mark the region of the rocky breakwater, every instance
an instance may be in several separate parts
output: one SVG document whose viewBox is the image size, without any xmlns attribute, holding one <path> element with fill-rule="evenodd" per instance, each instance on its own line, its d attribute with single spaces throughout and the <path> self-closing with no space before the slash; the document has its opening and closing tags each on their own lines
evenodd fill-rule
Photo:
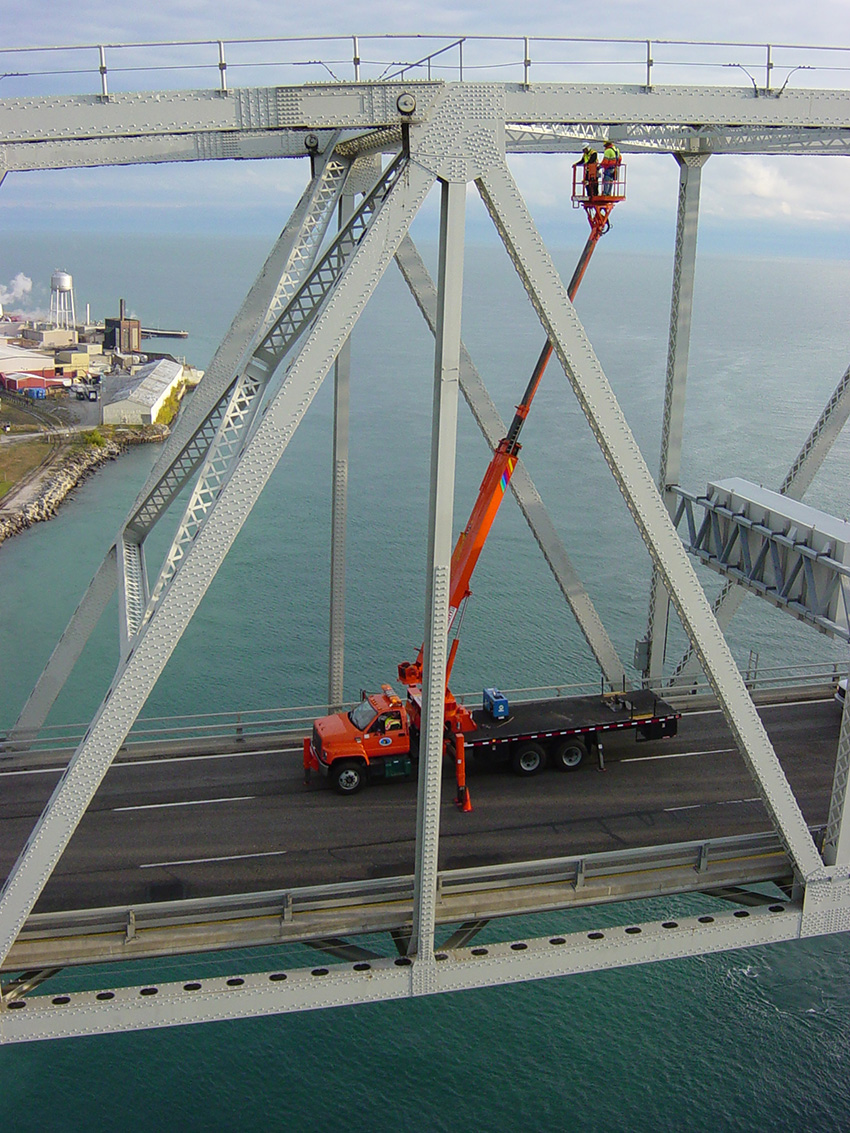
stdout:
<svg viewBox="0 0 850 1133">
<path fill-rule="evenodd" d="M 94 443 L 79 443 L 65 446 L 52 456 L 23 484 L 16 486 L 0 502 L 0 542 L 38 523 L 52 518 L 72 490 L 105 463 L 116 458 L 130 446 L 143 443 L 161 442 L 168 436 L 169 428 L 157 425 L 143 428 L 116 430 L 107 435 L 97 433 L 98 441 Z"/>
</svg>

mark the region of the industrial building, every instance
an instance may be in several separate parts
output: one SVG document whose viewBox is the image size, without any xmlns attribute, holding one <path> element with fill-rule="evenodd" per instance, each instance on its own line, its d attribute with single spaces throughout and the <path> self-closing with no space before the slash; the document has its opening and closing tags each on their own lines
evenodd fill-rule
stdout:
<svg viewBox="0 0 850 1133">
<path fill-rule="evenodd" d="M 46 385 L 47 381 L 55 378 L 55 359 L 50 355 L 25 349 L 0 339 L 0 387 L 14 389 L 18 386 L 11 380 L 22 376 L 35 376 L 42 379 L 41 385 Z M 60 379 L 59 384 L 63 384 Z"/>
<path fill-rule="evenodd" d="M 158 413 L 171 393 L 180 386 L 183 376 L 183 365 L 165 358 L 139 367 L 109 398 L 103 405 L 103 424 L 147 425 L 156 423 Z"/>
</svg>

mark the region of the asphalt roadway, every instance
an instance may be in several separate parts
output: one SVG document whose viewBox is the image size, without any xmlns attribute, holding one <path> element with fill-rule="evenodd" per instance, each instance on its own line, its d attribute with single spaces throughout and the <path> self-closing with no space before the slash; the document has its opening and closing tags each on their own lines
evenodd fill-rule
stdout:
<svg viewBox="0 0 850 1133">
<path fill-rule="evenodd" d="M 300 749 L 132 760 L 112 766 L 39 901 L 37 911 L 98 907 L 284 888 L 413 873 L 416 784 L 410 781 L 379 783 L 350 798 L 339 797 L 318 777 L 304 786 Z M 449 773 L 443 781 L 440 867 L 447 869 L 581 854 L 771 830 L 771 822 L 718 709 L 685 714 L 676 738 L 637 745 L 630 733 L 606 741 L 604 773 L 591 759 L 575 772 L 548 771 L 524 780 L 505 770 L 468 768 L 473 811 L 463 814 L 454 805 L 454 783 Z M 764 707 L 760 712 L 808 824 L 826 822 L 840 722 L 840 709 L 831 699 Z M 6 877 L 59 777 L 60 767 L 31 770 L 0 768 L 0 875 Z"/>
</svg>

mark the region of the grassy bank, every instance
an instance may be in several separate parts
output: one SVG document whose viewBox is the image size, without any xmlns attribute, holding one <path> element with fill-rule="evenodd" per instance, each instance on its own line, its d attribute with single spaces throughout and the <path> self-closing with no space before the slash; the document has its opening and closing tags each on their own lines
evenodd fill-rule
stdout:
<svg viewBox="0 0 850 1133">
<path fill-rule="evenodd" d="M 0 498 L 4 497 L 12 488 L 43 463 L 52 449 L 51 442 L 47 440 L 34 439 L 5 445 L 0 452 Z"/>
</svg>

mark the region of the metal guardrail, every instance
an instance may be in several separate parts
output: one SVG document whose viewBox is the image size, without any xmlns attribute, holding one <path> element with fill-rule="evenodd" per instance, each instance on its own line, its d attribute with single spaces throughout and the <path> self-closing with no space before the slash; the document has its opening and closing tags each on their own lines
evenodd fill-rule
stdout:
<svg viewBox="0 0 850 1133">
<path fill-rule="evenodd" d="M 231 744 L 272 737 L 276 743 L 296 742 L 312 728 L 313 719 L 328 712 L 327 705 L 305 705 L 288 708 L 250 709 L 213 713 L 137 719 L 121 750 L 139 752 L 146 747 L 165 748 L 169 745 L 179 745 L 183 748 L 226 743 Z M 767 694 L 785 689 L 827 689 L 835 686 L 840 678 L 846 675 L 846 666 L 837 660 L 805 665 L 760 668 L 751 661 L 742 673 L 750 692 Z M 13 729 L 0 730 L 0 759 L 23 752 L 66 752 L 77 747 L 89 723 L 75 722 L 46 726 L 36 736 L 20 732 L 14 741 L 5 739 Z M 562 698 L 598 694 L 606 689 L 599 683 L 580 683 L 501 690 L 510 702 L 521 703 L 531 700 Z M 703 679 L 680 686 L 653 687 L 651 691 L 675 706 L 692 703 L 695 696 L 713 696 L 710 685 Z M 481 690 L 456 695 L 458 702 L 465 705 L 481 705 Z M 342 706 L 347 710 L 354 706 L 354 701 Z"/>
<path fill-rule="evenodd" d="M 414 878 L 406 876 L 203 899 L 30 915 L 4 966 L 7 971 L 143 958 L 267 944 L 291 943 L 410 928 L 414 888 Z M 790 883 L 794 871 L 778 836 L 772 832 L 535 861 L 443 871 L 438 876 L 437 923 L 448 924 L 621 901 L 763 883 Z M 823 831 L 818 827 L 811 832 L 818 839 Z"/>
<path fill-rule="evenodd" d="M 238 75 L 242 85 L 272 85 L 324 81 L 462 80 L 520 82 L 526 86 L 538 81 L 598 81 L 603 69 L 607 80 L 638 84 L 650 92 L 655 84 L 707 78 L 713 84 L 751 87 L 755 97 L 780 97 L 792 79 L 795 86 L 844 86 L 850 66 L 850 48 L 824 45 L 624 38 L 509 36 L 421 36 L 371 35 L 90 44 L 0 47 L 2 94 L 56 94 L 60 88 L 83 81 L 83 93 L 95 91 L 105 100 L 116 90 L 158 89 L 163 80 L 183 87 L 188 79 L 227 96 L 230 76 Z"/>
</svg>

